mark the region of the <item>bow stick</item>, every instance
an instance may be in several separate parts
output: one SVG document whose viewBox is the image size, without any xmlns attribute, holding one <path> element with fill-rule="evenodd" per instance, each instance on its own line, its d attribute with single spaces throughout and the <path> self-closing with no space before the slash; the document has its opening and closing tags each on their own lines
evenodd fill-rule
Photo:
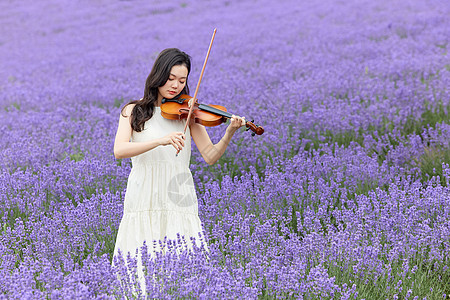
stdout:
<svg viewBox="0 0 450 300">
<path fill-rule="evenodd" d="M 190 121 L 192 115 L 193 109 L 195 105 L 197 98 L 196 98 L 203 75 L 206 65 L 214 39 L 216 32 L 217 29 L 215 28 L 213 32 L 213 33 L 209 47 L 207 53 L 201 72 L 199 78 L 194 95 L 192 99 L 193 99 L 192 103 L 190 107 L 186 123 L 185 122 L 184 132 L 185 134 L 188 124 Z M 179 149 L 176 154 L 176 156 L 178 155 L 179 151 Z"/>
</svg>

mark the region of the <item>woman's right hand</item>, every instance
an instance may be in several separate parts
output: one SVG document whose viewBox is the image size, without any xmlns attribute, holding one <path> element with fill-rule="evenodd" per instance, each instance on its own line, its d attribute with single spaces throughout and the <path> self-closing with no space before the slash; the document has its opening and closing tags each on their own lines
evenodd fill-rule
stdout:
<svg viewBox="0 0 450 300">
<path fill-rule="evenodd" d="M 181 132 L 173 132 L 161 138 L 161 145 L 171 145 L 176 149 L 174 150 L 180 151 L 184 146 L 185 134 Z"/>
</svg>

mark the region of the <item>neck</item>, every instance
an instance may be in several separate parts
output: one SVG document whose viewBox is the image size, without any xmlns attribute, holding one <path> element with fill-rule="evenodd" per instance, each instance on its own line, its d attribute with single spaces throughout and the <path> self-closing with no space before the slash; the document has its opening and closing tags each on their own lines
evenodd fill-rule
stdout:
<svg viewBox="0 0 450 300">
<path fill-rule="evenodd" d="M 158 93 L 157 102 L 156 101 L 155 106 L 159 106 L 157 107 L 161 106 L 163 97 L 162 96 L 162 95 Z"/>
</svg>

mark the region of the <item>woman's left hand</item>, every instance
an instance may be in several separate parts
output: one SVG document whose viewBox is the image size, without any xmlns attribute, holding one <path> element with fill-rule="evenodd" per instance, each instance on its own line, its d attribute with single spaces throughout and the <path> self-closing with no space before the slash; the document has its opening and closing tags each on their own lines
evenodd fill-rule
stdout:
<svg viewBox="0 0 450 300">
<path fill-rule="evenodd" d="M 245 125 L 246 124 L 245 117 L 241 117 L 234 115 L 233 114 L 230 120 L 230 123 L 228 127 L 229 128 L 235 131 L 239 128 Z"/>
</svg>

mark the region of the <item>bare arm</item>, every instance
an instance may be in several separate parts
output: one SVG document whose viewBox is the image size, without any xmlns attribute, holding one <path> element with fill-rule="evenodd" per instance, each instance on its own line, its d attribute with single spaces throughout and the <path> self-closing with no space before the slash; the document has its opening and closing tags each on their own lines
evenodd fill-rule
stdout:
<svg viewBox="0 0 450 300">
<path fill-rule="evenodd" d="M 227 128 L 225 133 L 221 140 L 217 144 L 213 144 L 204 126 L 197 124 L 191 124 L 190 129 L 191 135 L 201 154 L 205 161 L 210 165 L 211 165 L 217 162 L 219 158 L 223 155 L 230 141 L 236 130 L 245 124 L 244 118 L 233 116 L 230 124 Z"/>
<path fill-rule="evenodd" d="M 174 146 L 176 150 L 181 149 L 184 145 L 184 141 L 185 137 L 182 132 L 173 132 L 166 136 L 162 138 L 152 140 L 144 142 L 129 142 L 132 134 L 132 129 L 130 121 L 131 112 L 134 105 L 130 105 L 126 107 L 124 115 L 120 115 L 119 123 L 115 139 L 114 148 L 114 154 L 115 158 L 119 159 L 132 157 L 143 153 L 162 145 L 168 145 L 170 144 Z"/>
</svg>

